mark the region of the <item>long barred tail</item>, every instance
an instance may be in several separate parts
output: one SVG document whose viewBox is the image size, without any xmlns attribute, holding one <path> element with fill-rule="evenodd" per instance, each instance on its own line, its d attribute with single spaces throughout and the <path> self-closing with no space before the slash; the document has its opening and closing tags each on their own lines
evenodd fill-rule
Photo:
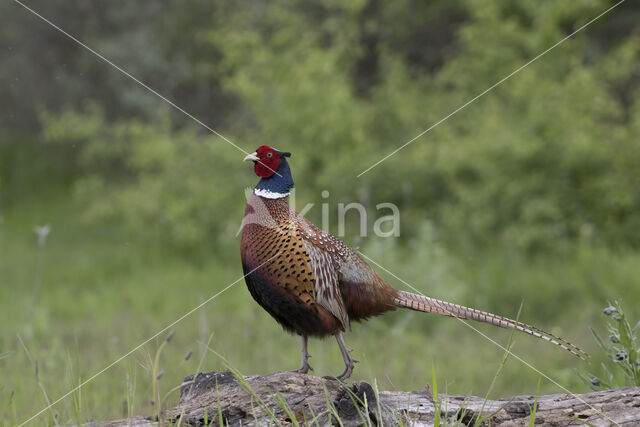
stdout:
<svg viewBox="0 0 640 427">
<path fill-rule="evenodd" d="M 581 359 L 585 360 L 589 357 L 587 353 L 569 342 L 537 328 L 508 318 L 432 298 L 398 290 L 398 295 L 394 301 L 394 305 L 398 307 L 403 307 L 422 312 L 433 313 L 481 322 L 505 328 L 515 328 L 515 329 L 553 343 L 568 351 Z"/>
</svg>

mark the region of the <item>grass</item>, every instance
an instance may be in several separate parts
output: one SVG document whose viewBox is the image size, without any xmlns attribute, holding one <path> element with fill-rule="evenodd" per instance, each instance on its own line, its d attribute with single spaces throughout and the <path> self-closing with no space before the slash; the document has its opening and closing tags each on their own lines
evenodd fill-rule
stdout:
<svg viewBox="0 0 640 427">
<path fill-rule="evenodd" d="M 0 427 L 19 424 L 78 385 L 189 310 L 241 276 L 238 242 L 220 242 L 229 249 L 200 257 L 207 262 L 193 262 L 167 248 L 141 243 L 136 236 L 126 236 L 117 225 L 97 226 L 83 224 L 68 194 L 57 193 L 49 197 L 33 197 L 3 209 L 0 236 Z M 599 357 L 588 326 L 600 326 L 599 313 L 606 300 L 638 301 L 639 297 L 640 252 L 618 252 L 581 246 L 563 256 L 529 259 L 504 251 L 426 251 L 438 243 L 428 240 L 422 249 L 408 253 L 385 242 L 366 242 L 361 250 L 428 294 L 514 317 L 523 300 L 522 320 L 567 338 Z M 299 361 L 299 338 L 288 335 L 251 299 L 242 281 L 177 325 L 170 343 L 163 334 L 43 414 L 36 424 L 76 423 L 90 419 L 120 418 L 138 414 L 149 415 L 176 403 L 177 393 L 171 391 L 187 375 L 201 371 L 224 370 L 224 362 L 207 354 L 207 344 L 231 361 L 240 372 L 250 375 L 295 368 Z M 535 392 L 539 376 L 513 359 L 503 360 L 503 351 L 454 320 L 400 310 L 355 326 L 345 339 L 361 361 L 352 379 L 378 383 L 381 390 L 420 390 L 432 379 L 431 363 L 438 365 L 438 376 L 449 393 L 485 395 L 491 387 L 490 398 Z M 575 393 L 589 391 L 574 371 L 582 362 L 550 344 L 516 333 L 512 350 Z M 310 340 L 316 375 L 332 375 L 342 370 L 342 359 L 334 342 Z M 511 332 L 479 324 L 480 328 L 506 346 Z M 44 247 L 40 247 L 33 227 L 46 224 L 52 225 Z M 540 394 L 560 391 L 545 381 L 540 386 Z M 636 307 L 627 307 L 629 318 L 639 318 Z M 500 368 L 499 378 L 492 374 Z"/>
<path fill-rule="evenodd" d="M 535 423 L 537 410 L 538 408 L 538 400 L 540 384 L 541 380 L 539 379 L 538 381 L 537 388 L 534 401 L 534 404 L 531 410 L 529 418 L 529 427 L 534 427 Z"/>
</svg>

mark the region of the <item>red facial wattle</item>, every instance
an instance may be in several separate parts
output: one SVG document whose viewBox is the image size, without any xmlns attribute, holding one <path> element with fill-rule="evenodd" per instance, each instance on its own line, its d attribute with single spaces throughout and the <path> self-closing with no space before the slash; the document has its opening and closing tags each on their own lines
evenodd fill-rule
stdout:
<svg viewBox="0 0 640 427">
<path fill-rule="evenodd" d="M 268 178 L 275 174 L 279 166 L 279 160 L 281 156 L 280 154 L 271 148 L 263 145 L 264 146 L 259 147 L 256 153 L 259 159 L 254 165 L 254 171 L 259 177 L 264 178 Z"/>
</svg>

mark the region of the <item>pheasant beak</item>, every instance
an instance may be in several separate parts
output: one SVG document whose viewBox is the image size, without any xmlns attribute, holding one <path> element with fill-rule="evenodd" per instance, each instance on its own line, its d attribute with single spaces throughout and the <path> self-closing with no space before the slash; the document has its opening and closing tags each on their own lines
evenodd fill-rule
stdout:
<svg viewBox="0 0 640 427">
<path fill-rule="evenodd" d="M 257 152 L 253 152 L 255 153 L 248 154 L 243 160 L 244 161 L 258 161 L 261 159 L 257 156 Z"/>
</svg>

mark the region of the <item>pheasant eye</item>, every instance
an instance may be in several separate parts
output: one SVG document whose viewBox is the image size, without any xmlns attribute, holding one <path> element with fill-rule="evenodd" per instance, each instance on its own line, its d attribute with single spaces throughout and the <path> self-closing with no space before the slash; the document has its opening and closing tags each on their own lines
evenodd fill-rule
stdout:
<svg viewBox="0 0 640 427">
<path fill-rule="evenodd" d="M 265 155 L 269 158 L 271 158 L 273 155 L 273 153 L 271 152 L 269 152 Z"/>
</svg>

